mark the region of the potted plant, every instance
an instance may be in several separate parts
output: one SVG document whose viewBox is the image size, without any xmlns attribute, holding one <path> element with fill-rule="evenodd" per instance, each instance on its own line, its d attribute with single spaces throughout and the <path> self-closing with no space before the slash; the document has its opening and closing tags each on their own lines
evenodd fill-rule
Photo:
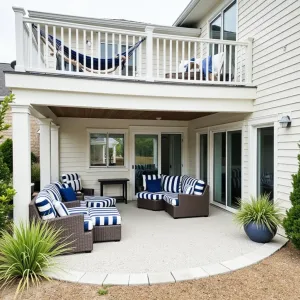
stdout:
<svg viewBox="0 0 300 300">
<path fill-rule="evenodd" d="M 31 167 L 31 182 L 34 183 L 34 190 L 36 191 L 40 191 L 40 164 L 38 163 L 33 163 Z"/>
<path fill-rule="evenodd" d="M 247 235 L 252 241 L 260 243 L 267 243 L 271 241 L 276 234 L 278 226 L 282 224 L 283 215 L 278 205 L 271 202 L 268 194 L 260 195 L 257 199 L 251 196 L 250 201 L 240 201 L 240 207 L 238 211 L 235 216 L 235 221 L 244 228 Z"/>
</svg>

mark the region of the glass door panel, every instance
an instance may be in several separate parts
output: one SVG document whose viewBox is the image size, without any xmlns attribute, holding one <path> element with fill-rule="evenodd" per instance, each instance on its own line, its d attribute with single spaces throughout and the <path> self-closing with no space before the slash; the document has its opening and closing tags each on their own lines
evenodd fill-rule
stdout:
<svg viewBox="0 0 300 300">
<path fill-rule="evenodd" d="M 227 206 L 234 208 L 238 208 L 238 199 L 241 198 L 241 175 L 242 165 L 241 167 L 242 159 L 242 131 L 232 131 L 227 133 Z"/>
<path fill-rule="evenodd" d="M 135 135 L 135 167 L 134 165 L 135 173 L 135 193 L 139 192 L 141 187 L 143 186 L 143 182 L 142 175 L 148 175 L 153 174 L 158 175 L 158 135 Z"/>
<path fill-rule="evenodd" d="M 200 179 L 207 183 L 208 181 L 208 168 L 207 170 L 208 164 L 207 166 L 208 158 L 208 135 L 206 134 L 201 134 L 200 137 Z"/>
<path fill-rule="evenodd" d="M 220 133 L 215 133 L 214 136 L 214 164 L 213 169 L 214 189 L 213 193 L 214 197 L 214 201 L 226 205 L 226 135 L 225 131 Z"/>
<path fill-rule="evenodd" d="M 257 132 L 257 164 L 258 162 L 257 169 L 257 195 L 267 194 L 270 196 L 270 200 L 273 200 L 274 194 L 274 186 L 273 182 L 274 178 L 274 127 L 267 127 L 265 128 L 259 128 Z"/>
</svg>

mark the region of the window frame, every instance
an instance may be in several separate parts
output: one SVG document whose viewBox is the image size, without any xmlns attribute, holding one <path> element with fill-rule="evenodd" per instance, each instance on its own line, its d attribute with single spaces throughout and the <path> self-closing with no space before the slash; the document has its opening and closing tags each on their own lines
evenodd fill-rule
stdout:
<svg viewBox="0 0 300 300">
<path fill-rule="evenodd" d="M 96 129 L 88 128 L 87 131 L 87 165 L 88 169 L 104 169 L 109 170 L 107 169 L 120 170 L 127 170 L 128 168 L 128 130 L 120 129 Z M 106 165 L 102 166 L 92 166 L 91 163 L 91 158 L 90 139 L 90 135 L 93 134 L 101 134 L 106 135 L 108 142 L 109 135 L 114 134 L 120 134 L 124 135 L 124 156 L 123 154 L 124 161 L 124 165 L 122 166 L 110 166 L 108 160 L 106 160 Z M 106 155 L 107 155 L 109 147 L 109 143 L 107 143 L 106 148 Z"/>
<path fill-rule="evenodd" d="M 211 28 L 211 23 L 215 21 L 218 17 L 221 17 L 221 32 L 220 36 L 221 36 L 220 40 L 223 40 L 224 24 L 224 12 L 228 9 L 235 4 L 236 4 L 236 41 L 238 41 L 238 2 L 237 0 L 233 0 L 228 3 L 220 9 L 219 9 L 217 13 L 213 15 L 213 17 L 209 19 L 207 24 L 208 28 L 208 31 L 209 39 L 212 39 Z"/>
</svg>

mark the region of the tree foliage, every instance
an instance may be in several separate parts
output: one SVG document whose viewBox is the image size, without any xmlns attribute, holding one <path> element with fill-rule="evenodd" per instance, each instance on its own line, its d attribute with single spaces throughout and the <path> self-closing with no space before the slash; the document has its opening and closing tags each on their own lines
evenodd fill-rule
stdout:
<svg viewBox="0 0 300 300">
<path fill-rule="evenodd" d="M 10 170 L 4 159 L 3 155 L 1 153 L 0 158 L 0 229 L 7 229 L 11 221 L 11 217 L 13 208 L 13 196 L 15 195 L 15 191 L 12 186 L 12 179 Z M 5 115 L 9 109 L 9 105 L 14 99 L 14 95 L 13 94 L 6 96 L 0 105 L 0 137 L 3 138 L 2 132 L 8 129 L 11 125 L 5 123 Z"/>
<path fill-rule="evenodd" d="M 290 198 L 292 205 L 291 209 L 288 210 L 286 218 L 284 220 L 283 225 L 285 229 L 287 235 L 289 239 L 290 239 L 297 249 L 300 249 L 300 153 L 298 156 L 298 172 L 292 176 L 293 181 L 292 186 L 293 184 L 293 190 L 290 195 Z"/>
</svg>

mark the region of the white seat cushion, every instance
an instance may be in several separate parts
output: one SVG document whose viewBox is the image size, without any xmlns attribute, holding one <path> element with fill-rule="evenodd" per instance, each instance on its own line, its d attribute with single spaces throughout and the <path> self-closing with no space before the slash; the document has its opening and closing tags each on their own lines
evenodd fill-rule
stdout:
<svg viewBox="0 0 300 300">
<path fill-rule="evenodd" d="M 92 220 L 94 226 L 101 226 L 116 225 L 120 225 L 121 223 L 121 217 L 116 207 L 105 207 L 101 208 L 90 208 L 89 210 L 89 214 Z"/>
<path fill-rule="evenodd" d="M 68 210 L 70 215 L 79 214 L 87 214 L 89 213 L 88 208 L 84 207 L 74 207 L 72 208 L 68 208 Z"/>
</svg>

